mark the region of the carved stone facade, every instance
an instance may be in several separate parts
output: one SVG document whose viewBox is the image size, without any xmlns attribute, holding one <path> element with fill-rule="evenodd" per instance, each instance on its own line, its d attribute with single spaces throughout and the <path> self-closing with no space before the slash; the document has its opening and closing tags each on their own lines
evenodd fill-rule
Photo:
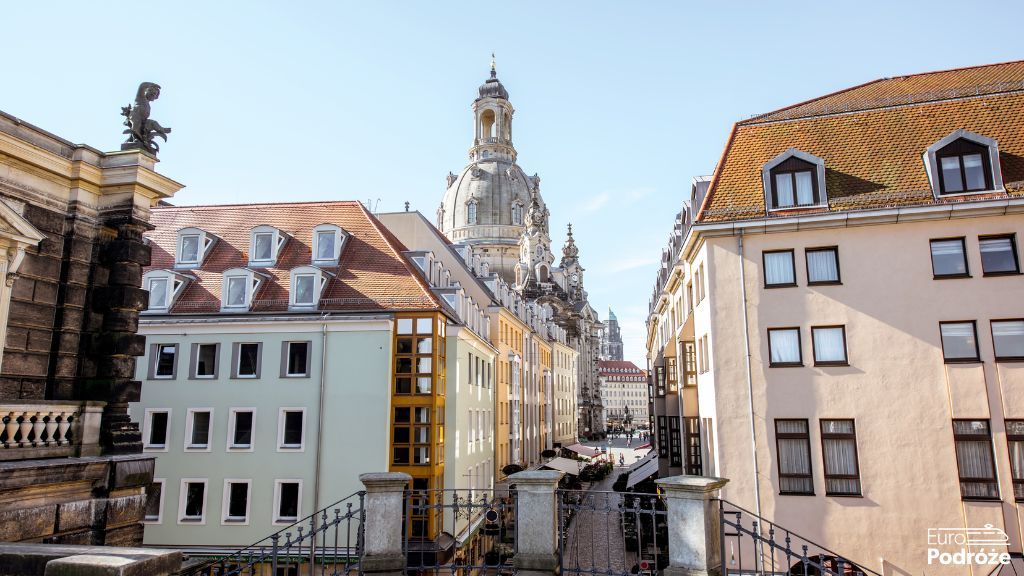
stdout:
<svg viewBox="0 0 1024 576">
<path fill-rule="evenodd" d="M 72 143 L 0 112 L 0 249 L 0 270 L 7 280 L 0 288 L 0 328 L 7 336 L 0 341 L 0 516 L 0 540 L 119 545 L 141 544 L 145 487 L 152 479 L 153 459 L 142 457 L 139 428 L 127 415 L 128 402 L 139 400 L 140 383 L 134 380 L 135 357 L 143 354 L 144 337 L 136 335 L 139 311 L 147 306 L 148 296 L 141 288 L 141 267 L 149 263 L 150 251 L 140 235 L 148 228 L 150 206 L 172 195 L 183 186 L 154 172 L 156 158 L 137 150 L 107 153 Z"/>
</svg>

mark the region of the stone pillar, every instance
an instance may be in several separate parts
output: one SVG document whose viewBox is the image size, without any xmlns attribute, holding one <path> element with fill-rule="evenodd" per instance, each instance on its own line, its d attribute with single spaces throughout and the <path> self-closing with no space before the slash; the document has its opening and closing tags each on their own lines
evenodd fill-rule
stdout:
<svg viewBox="0 0 1024 576">
<path fill-rule="evenodd" d="M 508 482 L 515 485 L 517 513 L 516 518 L 516 545 L 517 551 L 513 559 L 514 565 L 520 576 L 548 575 L 558 572 L 557 535 L 557 524 L 558 510 L 555 490 L 564 473 L 559 471 L 539 470 L 515 473 L 508 478 Z"/>
<path fill-rule="evenodd" d="M 716 500 L 720 489 L 729 481 L 723 478 L 692 476 L 675 476 L 655 481 L 665 493 L 668 520 L 670 565 L 664 571 L 664 576 L 721 576 L 721 551 L 720 514 Z"/>
<path fill-rule="evenodd" d="M 364 473 L 359 477 L 366 490 L 363 504 L 364 514 L 364 553 L 362 561 L 362 572 L 382 576 L 400 576 L 405 573 L 406 559 L 402 550 L 402 539 L 404 515 L 404 496 L 406 488 L 413 478 L 405 473 Z"/>
</svg>

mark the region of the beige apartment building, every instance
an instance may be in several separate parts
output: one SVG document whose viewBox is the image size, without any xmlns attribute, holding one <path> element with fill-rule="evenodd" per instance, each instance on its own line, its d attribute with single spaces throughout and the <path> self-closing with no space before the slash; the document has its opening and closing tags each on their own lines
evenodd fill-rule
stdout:
<svg viewBox="0 0 1024 576">
<path fill-rule="evenodd" d="M 608 431 L 624 430 L 629 431 L 646 428 L 649 422 L 647 373 L 630 361 L 616 360 L 600 360 L 598 364 L 601 398 L 603 410 L 603 426 Z"/>
<path fill-rule="evenodd" d="M 694 465 L 696 473 L 729 478 L 723 498 L 840 553 L 878 574 L 1013 574 L 1011 566 L 929 562 L 929 548 L 957 553 L 956 544 L 930 542 L 930 530 L 950 529 L 965 535 L 978 528 L 998 536 L 990 547 L 1017 555 L 1014 567 L 1019 571 L 1024 513 L 1024 279 L 1021 275 L 1020 242 L 1024 227 L 1024 61 L 879 80 L 736 123 L 713 177 L 695 179 L 689 205 L 679 214 L 658 275 L 647 329 L 654 421 L 663 473 Z"/>
</svg>

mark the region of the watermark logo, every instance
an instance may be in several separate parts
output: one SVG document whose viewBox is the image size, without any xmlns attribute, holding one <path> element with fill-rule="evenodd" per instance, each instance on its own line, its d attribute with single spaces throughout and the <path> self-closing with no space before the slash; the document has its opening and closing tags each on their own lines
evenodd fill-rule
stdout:
<svg viewBox="0 0 1024 576">
<path fill-rule="evenodd" d="M 980 528 L 928 528 L 928 543 L 927 558 L 928 564 L 967 566 L 968 565 L 997 565 L 1010 563 L 1010 556 L 1008 552 L 1009 538 L 1002 529 L 987 524 Z"/>
</svg>

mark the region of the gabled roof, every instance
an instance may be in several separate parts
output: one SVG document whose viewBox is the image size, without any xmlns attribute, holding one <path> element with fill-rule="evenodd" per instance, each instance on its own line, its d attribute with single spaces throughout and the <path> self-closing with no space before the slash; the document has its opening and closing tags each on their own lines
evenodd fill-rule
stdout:
<svg viewBox="0 0 1024 576">
<path fill-rule="evenodd" d="M 222 205 L 153 208 L 151 222 L 156 228 L 145 234 L 152 248 L 152 261 L 145 271 L 174 268 L 177 230 L 188 227 L 199 228 L 218 237 L 201 267 L 188 269 L 197 279 L 188 285 L 173 307 L 170 313 L 207 313 L 220 311 L 222 272 L 234 268 L 248 267 L 251 229 L 257 225 L 270 225 L 290 235 L 273 267 L 249 267 L 266 277 L 255 294 L 251 312 L 275 312 L 288 310 L 290 269 L 311 264 L 313 228 L 321 224 L 335 224 L 349 234 L 342 248 L 338 266 L 319 266 L 331 274 L 322 294 L 318 312 L 331 311 L 347 312 L 393 310 L 437 310 L 443 306 L 420 275 L 402 254 L 406 249 L 382 224 L 357 201 Z"/>
<path fill-rule="evenodd" d="M 1024 61 L 877 80 L 736 123 L 697 218 L 699 222 L 737 220 L 766 217 L 761 169 L 770 160 L 791 147 L 824 159 L 829 211 L 837 211 L 971 201 L 986 197 L 975 195 L 935 200 L 922 159 L 927 147 L 960 128 L 997 140 L 1006 191 L 988 197 L 1024 196 Z"/>
</svg>

